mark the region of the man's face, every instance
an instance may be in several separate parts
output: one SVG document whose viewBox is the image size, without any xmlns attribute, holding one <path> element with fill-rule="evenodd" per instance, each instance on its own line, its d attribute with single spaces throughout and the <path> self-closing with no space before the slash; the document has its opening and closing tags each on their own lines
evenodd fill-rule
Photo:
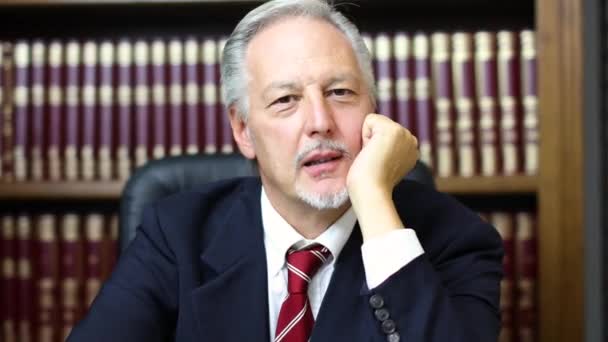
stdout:
<svg viewBox="0 0 608 342">
<path fill-rule="evenodd" d="M 270 198 L 285 204 L 306 198 L 324 201 L 339 193 L 346 194 L 346 177 L 353 160 L 361 149 L 361 130 L 364 117 L 373 110 L 369 92 L 352 48 L 344 35 L 330 24 L 314 19 L 293 17 L 274 23 L 257 34 L 248 46 L 246 61 L 249 77 L 248 89 L 249 105 L 248 121 L 243 136 L 251 145 L 241 149 L 248 158 L 257 158 L 260 174 L 266 190 Z"/>
</svg>

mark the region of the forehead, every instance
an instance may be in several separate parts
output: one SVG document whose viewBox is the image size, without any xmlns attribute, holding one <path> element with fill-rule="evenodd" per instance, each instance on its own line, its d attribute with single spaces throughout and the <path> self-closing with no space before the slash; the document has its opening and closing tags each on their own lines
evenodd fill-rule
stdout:
<svg viewBox="0 0 608 342">
<path fill-rule="evenodd" d="M 251 81 L 255 83 L 262 83 L 299 80 L 306 81 L 316 81 L 324 77 L 332 78 L 337 75 L 352 74 L 359 79 L 361 72 L 352 47 L 345 35 L 338 29 L 331 24 L 318 19 L 303 17 L 287 17 L 266 27 L 253 38 L 247 49 L 246 64 Z"/>
</svg>

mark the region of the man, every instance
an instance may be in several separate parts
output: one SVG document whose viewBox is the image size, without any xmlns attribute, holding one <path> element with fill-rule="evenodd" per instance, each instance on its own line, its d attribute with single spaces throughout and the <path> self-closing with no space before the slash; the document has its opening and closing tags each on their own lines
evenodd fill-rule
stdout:
<svg viewBox="0 0 608 342">
<path fill-rule="evenodd" d="M 400 181 L 418 159 L 417 140 L 407 130 L 382 115 L 372 114 L 375 103 L 370 57 L 355 27 L 324 2 L 313 0 L 277 0 L 262 5 L 242 19 L 225 46 L 222 67 L 224 94 L 229 110 L 234 137 L 243 155 L 256 161 L 260 177 L 219 182 L 162 201 L 146 211 L 138 234 L 96 299 L 87 317 L 74 330 L 69 341 L 299 341 L 496 341 L 499 328 L 498 302 L 502 252 L 500 239 L 494 229 L 453 200 L 415 182 Z"/>
</svg>

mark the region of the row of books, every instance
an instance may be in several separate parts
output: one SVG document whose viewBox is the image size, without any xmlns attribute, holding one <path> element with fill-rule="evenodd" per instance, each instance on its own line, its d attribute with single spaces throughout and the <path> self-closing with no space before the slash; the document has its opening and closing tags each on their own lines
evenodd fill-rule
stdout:
<svg viewBox="0 0 608 342">
<path fill-rule="evenodd" d="M 516 213 L 502 212 L 496 212 L 481 214 L 486 220 L 496 227 L 502 238 L 505 250 L 504 263 L 504 277 L 501 283 L 501 295 L 500 304 L 502 319 L 502 326 L 499 342 L 533 342 L 538 340 L 537 283 L 538 260 L 537 249 L 537 225 L 535 213 L 521 211 Z"/>
<path fill-rule="evenodd" d="M 63 341 L 73 326 L 84 314 L 114 265 L 117 254 L 117 237 L 118 227 L 116 215 L 95 213 L 39 214 L 0 214 L 1 225 L 0 256 L 2 263 L 2 276 L 0 280 L 0 290 L 3 304 L 0 308 L 1 340 L 7 342 L 52 342 Z M 480 215 L 497 228 L 503 239 L 505 248 L 504 269 L 505 275 L 501 285 L 501 303 L 502 319 L 501 342 L 527 342 L 536 340 L 537 328 L 536 310 L 537 262 L 536 246 L 537 240 L 535 213 L 525 211 L 514 212 L 488 212 Z"/>
<path fill-rule="evenodd" d="M 186 153 L 231 153 L 235 150 L 227 114 L 219 96 L 219 60 L 226 39 L 210 37 L 179 37 L 171 39 L 67 40 L 20 40 L 2 43 L 2 72 L 0 83 L 2 90 L 2 138 L 0 144 L 2 178 L 6 180 L 97 180 L 126 179 L 135 167 L 144 164 L 147 160 Z M 387 115 L 411 130 L 419 139 L 422 160 L 441 177 L 452 176 L 535 174 L 538 167 L 538 123 L 536 77 L 536 48 L 534 31 L 526 30 L 519 32 L 508 31 L 464 33 L 391 33 L 363 34 L 372 54 L 378 88 L 378 112 Z"/>
<path fill-rule="evenodd" d="M 98 292 L 102 283 L 110 273 L 117 256 L 117 236 L 118 228 L 116 215 L 88 212 L 90 213 L 40 214 L 1 214 L 0 257 L 2 261 L 2 273 L 0 279 L 0 290 L 2 305 L 0 305 L 0 341 L 9 342 L 55 342 L 64 341 L 75 323 L 82 318 L 91 302 Z"/>
</svg>

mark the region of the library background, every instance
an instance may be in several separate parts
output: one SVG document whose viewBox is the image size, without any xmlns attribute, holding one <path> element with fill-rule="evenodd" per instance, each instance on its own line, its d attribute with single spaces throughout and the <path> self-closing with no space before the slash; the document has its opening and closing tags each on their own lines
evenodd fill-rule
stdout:
<svg viewBox="0 0 608 342">
<path fill-rule="evenodd" d="M 509 2 L 476 0 L 376 1 L 353 1 L 338 7 L 360 27 L 373 57 L 379 93 L 378 111 L 412 130 L 419 137 L 421 158 L 432 170 L 438 190 L 451 194 L 492 223 L 503 237 L 506 252 L 501 301 L 503 325 L 499 341 L 608 341 L 604 323 L 608 306 L 603 290 L 608 283 L 605 260 L 606 234 L 601 228 L 606 219 L 606 136 L 605 104 L 602 96 L 606 83 L 606 10 L 604 0 L 514 0 Z M 262 1 L 52 0 L 4 0 L 0 2 L 0 259 L 0 341 L 62 341 L 85 311 L 118 257 L 119 208 L 122 189 L 132 172 L 149 161 L 173 155 L 192 154 L 216 155 L 237 153 L 219 95 L 219 57 L 227 35 L 242 16 Z"/>
</svg>

